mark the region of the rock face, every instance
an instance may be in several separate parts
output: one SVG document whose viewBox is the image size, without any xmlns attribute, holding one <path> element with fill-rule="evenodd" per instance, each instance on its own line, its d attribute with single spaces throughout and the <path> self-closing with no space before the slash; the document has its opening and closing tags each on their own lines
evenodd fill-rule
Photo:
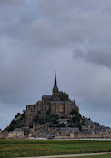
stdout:
<svg viewBox="0 0 111 158">
<path fill-rule="evenodd" d="M 70 100 L 68 95 L 67 94 L 62 92 L 61 90 L 60 92 L 57 86 L 56 75 L 55 76 L 55 81 L 54 86 L 52 90 L 52 95 L 44 95 L 42 96 L 42 100 L 35 103 L 37 104 L 33 105 L 26 105 L 26 114 L 25 112 L 26 120 L 26 126 L 30 126 L 35 119 L 37 118 L 45 120 L 47 116 L 47 114 L 54 115 L 58 115 L 60 117 L 65 117 L 69 116 L 72 111 L 75 110 L 79 112 L 79 109 L 75 102 L 75 101 Z"/>
</svg>

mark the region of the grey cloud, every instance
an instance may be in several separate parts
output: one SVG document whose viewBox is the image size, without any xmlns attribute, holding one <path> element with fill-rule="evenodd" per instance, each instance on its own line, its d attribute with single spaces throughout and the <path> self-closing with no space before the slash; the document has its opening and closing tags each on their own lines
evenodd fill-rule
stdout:
<svg viewBox="0 0 111 158">
<path fill-rule="evenodd" d="M 107 66 L 111 68 L 111 59 L 110 61 L 111 57 L 111 48 L 108 49 L 108 48 L 104 49 L 100 50 L 102 49 L 99 50 L 90 50 L 90 52 L 87 57 L 87 60 L 93 62 L 93 63 L 102 65 Z"/>
<path fill-rule="evenodd" d="M 94 45 L 92 45 L 92 47 L 90 43 L 90 47 L 89 49 L 88 46 L 84 46 L 84 43 L 82 47 L 79 46 L 79 47 L 75 49 L 74 53 L 74 57 L 79 58 L 85 59 L 85 60 L 94 64 L 96 64 L 108 67 L 109 68 L 111 68 L 111 59 L 110 61 L 111 57 L 111 49 L 110 45 L 101 45 L 97 47 Z"/>
<path fill-rule="evenodd" d="M 100 10 L 96 10 L 96 11 L 92 9 L 91 11 L 83 10 L 79 7 L 84 6 L 86 6 L 87 2 L 91 7 L 93 2 L 94 6 L 96 3 L 91 1 L 90 3 L 87 1 L 84 2 L 84 5 L 82 5 L 83 2 L 72 1 L 68 2 L 67 0 L 64 1 L 60 1 L 64 3 L 59 3 L 59 1 L 48 1 L 46 4 L 46 1 L 35 1 L 36 4 L 34 9 L 38 11 L 30 11 L 28 8 L 31 2 L 31 0 L 28 6 L 27 4 L 24 8 L 24 12 L 20 12 L 20 10 L 15 11 L 17 16 L 16 15 L 14 19 L 18 19 L 18 21 L 14 20 L 10 20 L 8 23 L 4 23 L 4 24 L 1 30 L 2 34 L 6 34 L 10 37 L 16 38 L 20 38 L 26 41 L 27 39 L 29 43 L 32 43 L 36 45 L 49 47 L 54 46 L 52 47 L 61 46 L 71 46 L 76 42 L 80 42 L 88 39 L 97 42 L 103 42 L 107 39 L 111 40 L 110 39 L 110 31 L 105 32 L 105 29 L 109 30 L 111 26 L 110 20 L 110 16 L 104 15 L 104 17 L 102 13 Z M 77 9 L 77 4 L 80 10 Z M 28 15 L 28 14 L 30 13 L 30 19 Z M 34 4 L 30 7 L 33 8 Z M 13 8 L 12 11 L 13 13 Z"/>
<path fill-rule="evenodd" d="M 72 46 L 76 43 L 78 42 L 78 43 L 85 40 L 92 40 L 90 41 L 97 43 L 95 42 L 102 43 L 106 41 L 106 42 L 110 40 L 110 33 L 111 35 L 110 29 L 111 25 L 110 20 L 110 16 L 103 15 L 101 12 L 92 10 L 92 11 L 87 14 L 87 12 L 83 10 L 81 12 L 75 9 L 73 9 L 73 6 L 70 10 L 68 9 L 67 8 L 65 13 L 64 10 L 64 9 L 59 9 L 58 5 L 53 6 L 52 8 L 56 6 L 55 10 L 58 9 L 57 12 L 58 13 L 54 12 L 54 14 L 56 15 L 52 16 L 52 11 L 49 9 L 48 8 L 48 2 L 47 5 L 42 5 L 46 2 L 42 1 L 45 2 L 41 5 L 47 7 L 47 9 L 49 12 L 48 14 L 49 18 L 47 16 L 47 10 L 46 13 L 43 12 L 43 16 L 38 19 L 33 21 L 31 27 L 27 28 L 25 33 L 27 34 L 26 38 L 31 36 L 31 40 L 35 41 L 35 43 L 40 45 L 42 44 L 47 46 L 51 46 L 55 47 L 60 45 L 63 46 Z M 44 12 L 44 8 L 42 8 L 43 10 Z M 54 25 L 54 29 L 53 27 Z"/>
<path fill-rule="evenodd" d="M 15 113 L 24 108 L 26 104 L 34 104 L 39 99 L 41 99 L 42 94 L 50 94 L 53 86 L 54 71 L 57 70 L 57 76 L 59 89 L 67 92 L 72 99 L 76 99 L 82 114 L 90 115 L 90 111 L 96 114 L 91 117 L 98 120 L 95 121 L 101 121 L 102 117 L 98 118 L 96 111 L 100 111 L 103 115 L 105 110 L 109 115 L 111 101 L 110 97 L 111 91 L 111 73 L 109 68 L 111 67 L 110 62 L 110 48 L 111 30 L 110 32 L 111 24 L 110 20 L 111 14 L 109 10 L 111 4 L 110 0 L 103 1 L 105 0 L 60 0 L 31 0 L 17 1 L 0 1 L 0 74 L 2 74 L 0 78 L 0 106 L 4 112 L 6 108 L 10 115 L 7 119 L 12 119 Z M 5 119 L 6 114 L 0 114 L 1 121 Z M 5 127 L 7 121 L 3 121 L 0 126 Z M 105 117 L 105 122 L 107 122 L 107 117 Z M 13 114 L 11 114 L 10 107 L 12 110 Z M 20 5 L 16 3 L 21 3 Z M 111 124 L 109 121 L 108 124 Z"/>
<path fill-rule="evenodd" d="M 15 0 L 17 1 L 13 0 L 7 0 L 3 1 L 5 0 L 0 0 L 0 6 L 3 5 L 4 6 L 5 5 L 9 6 L 7 5 L 17 5 L 24 4 L 24 0 Z"/>
</svg>

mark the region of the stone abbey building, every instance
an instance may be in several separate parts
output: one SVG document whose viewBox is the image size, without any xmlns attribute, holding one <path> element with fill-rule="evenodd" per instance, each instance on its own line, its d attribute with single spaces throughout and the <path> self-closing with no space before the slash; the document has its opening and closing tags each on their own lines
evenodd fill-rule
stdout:
<svg viewBox="0 0 111 158">
<path fill-rule="evenodd" d="M 36 117 L 41 118 L 45 120 L 47 112 L 48 113 L 50 113 L 50 115 L 58 115 L 60 117 L 66 117 L 70 115 L 71 111 L 75 109 L 76 110 L 79 112 L 79 108 L 78 107 L 75 103 L 75 101 L 70 100 L 68 95 L 65 93 L 61 91 L 60 92 L 57 86 L 56 75 L 55 73 L 55 79 L 54 86 L 52 90 L 52 95 L 44 95 L 42 96 L 42 100 L 38 101 L 35 105 L 26 105 L 26 126 L 29 126 L 33 121 Z"/>
</svg>

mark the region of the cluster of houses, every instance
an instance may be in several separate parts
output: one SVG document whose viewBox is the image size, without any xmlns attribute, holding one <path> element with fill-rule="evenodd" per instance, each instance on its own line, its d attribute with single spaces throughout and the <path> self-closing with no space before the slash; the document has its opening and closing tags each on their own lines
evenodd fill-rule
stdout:
<svg viewBox="0 0 111 158">
<path fill-rule="evenodd" d="M 11 132 L 6 131 L 2 131 L 1 129 L 0 133 L 0 139 L 24 139 L 25 137 L 24 132 L 22 128 L 17 128 L 13 131 L 9 131 Z"/>
<path fill-rule="evenodd" d="M 34 137 L 35 138 L 47 138 L 64 139 L 73 139 L 90 138 L 111 138 L 111 128 L 100 125 L 98 123 L 94 122 L 93 122 L 89 119 L 86 118 L 85 121 L 86 122 L 85 126 L 82 126 L 82 131 L 80 131 L 78 127 L 68 127 L 60 128 L 54 127 L 48 128 L 50 127 L 45 124 L 46 125 L 41 125 L 33 124 L 33 128 L 27 128 L 25 127 L 21 128 L 17 128 L 13 131 L 11 131 L 9 132 L 0 130 L 0 138 L 13 139 L 22 139 Z M 65 118 L 64 120 L 60 120 L 65 123 L 66 122 Z M 26 132 L 27 131 L 29 132 Z"/>
</svg>

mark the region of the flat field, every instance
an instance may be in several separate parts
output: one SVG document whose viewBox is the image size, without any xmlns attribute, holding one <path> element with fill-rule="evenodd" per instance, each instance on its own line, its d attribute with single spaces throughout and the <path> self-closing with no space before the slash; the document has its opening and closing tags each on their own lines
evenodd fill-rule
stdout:
<svg viewBox="0 0 111 158">
<path fill-rule="evenodd" d="M 80 140 L 0 140 L 0 158 L 24 157 L 37 156 L 41 156 L 56 155 L 73 154 L 86 153 L 90 153 L 107 152 L 111 152 L 111 141 L 106 141 Z M 105 158 L 110 158 L 108 157 L 107 157 Z M 111 155 L 110 156 L 111 158 Z"/>
</svg>

